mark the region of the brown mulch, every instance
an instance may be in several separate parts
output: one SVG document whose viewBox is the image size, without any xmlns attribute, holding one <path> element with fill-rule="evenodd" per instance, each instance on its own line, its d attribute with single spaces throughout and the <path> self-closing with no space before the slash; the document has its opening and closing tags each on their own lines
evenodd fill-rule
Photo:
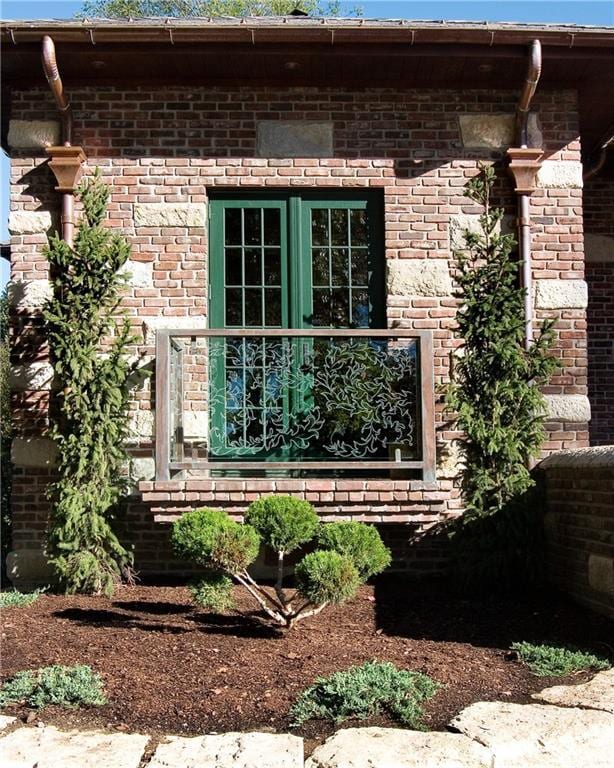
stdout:
<svg viewBox="0 0 614 768">
<path fill-rule="evenodd" d="M 521 640 L 574 645 L 602 654 L 612 653 L 613 624 L 549 593 L 520 601 L 464 601 L 441 585 L 425 586 L 396 578 L 362 589 L 354 602 L 328 609 L 284 634 L 263 626 L 248 599 L 238 592 L 238 603 L 250 614 L 210 615 L 191 605 L 186 588 L 171 586 L 122 587 L 112 599 L 44 594 L 32 607 L 2 610 L 2 679 L 20 670 L 54 664 L 88 664 L 103 676 L 109 703 L 101 708 L 72 711 L 49 707 L 38 716 L 46 722 L 64 726 L 91 725 L 157 734 L 219 732 L 234 730 L 289 730 L 288 710 L 298 693 L 317 677 L 372 659 L 391 661 L 401 667 L 427 673 L 444 686 L 426 706 L 424 724 L 429 729 L 444 729 L 452 717 L 472 702 L 483 700 L 527 701 L 532 694 L 555 681 L 533 676 L 509 651 L 510 643 Z M 332 723 L 312 722 L 294 732 L 306 737 L 308 750 L 334 730 Z M 361 725 L 394 725 L 384 717 Z M 5 710 L 25 718 L 25 709 Z M 576 683 L 588 676 L 580 675 L 571 679 Z"/>
</svg>

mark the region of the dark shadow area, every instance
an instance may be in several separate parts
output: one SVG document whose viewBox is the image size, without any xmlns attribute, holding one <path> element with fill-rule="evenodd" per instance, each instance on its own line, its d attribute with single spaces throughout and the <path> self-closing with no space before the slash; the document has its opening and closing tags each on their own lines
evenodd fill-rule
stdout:
<svg viewBox="0 0 614 768">
<path fill-rule="evenodd" d="M 552 589 L 545 587 L 535 590 L 532 594 L 483 597 L 462 596 L 450 580 L 423 582 L 396 575 L 380 578 L 375 587 L 377 627 L 388 636 L 463 643 L 490 648 L 505 648 L 518 641 L 528 641 L 540 644 L 575 646 L 603 655 L 614 657 L 614 622 L 577 605 Z"/>
<path fill-rule="evenodd" d="M 111 628 L 137 629 L 147 632 L 158 632 L 166 634 L 178 634 L 188 632 L 189 629 L 164 623 L 148 623 L 141 621 L 139 617 L 117 612 L 100 609 L 96 610 L 76 608 L 71 608 L 54 612 L 54 617 L 70 620 L 85 626 L 101 626 Z"/>
<path fill-rule="evenodd" d="M 249 638 L 272 639 L 283 637 L 283 632 L 274 627 L 267 624 L 265 619 L 256 613 L 247 614 L 223 615 L 207 613 L 191 616 L 190 620 L 198 624 L 202 630 L 208 634 L 234 636 L 238 638 Z"/>
<path fill-rule="evenodd" d="M 153 614 L 163 616 L 168 615 L 185 614 L 192 611 L 193 607 L 185 604 L 175 603 L 136 601 L 125 601 L 123 602 L 112 602 L 113 607 L 122 610 Z"/>
</svg>

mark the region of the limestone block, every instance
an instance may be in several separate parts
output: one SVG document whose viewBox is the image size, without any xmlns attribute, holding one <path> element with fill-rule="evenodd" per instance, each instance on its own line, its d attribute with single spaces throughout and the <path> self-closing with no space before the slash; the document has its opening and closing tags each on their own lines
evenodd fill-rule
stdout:
<svg viewBox="0 0 614 768">
<path fill-rule="evenodd" d="M 153 287 L 153 263 L 149 262 L 143 262 L 129 259 L 126 263 L 124 270 L 121 271 L 126 277 L 129 285 L 135 288 L 149 288 Z"/>
<path fill-rule="evenodd" d="M 583 167 L 581 162 L 571 161 L 560 161 L 546 160 L 542 165 L 537 174 L 537 186 L 540 188 L 582 188 L 583 184 Z"/>
<path fill-rule="evenodd" d="M 255 733 L 235 733 L 231 732 L 220 735 L 207 735 L 202 737 L 190 738 L 172 736 L 157 747 L 147 768 L 303 768 L 303 742 L 301 738 L 287 734 Z"/>
<path fill-rule="evenodd" d="M 462 470 L 464 465 L 461 446 L 457 440 L 444 445 L 438 453 L 437 477 L 441 479 L 453 479 L 459 476 Z"/>
<path fill-rule="evenodd" d="M 614 716 L 606 712 L 573 708 L 563 708 L 539 704 L 523 705 L 499 702 L 479 702 L 465 709 L 451 722 L 450 726 L 487 747 L 494 753 L 493 764 L 500 768 L 526 768 L 530 766 L 547 768 L 612 768 L 612 746 L 614 742 Z"/>
<path fill-rule="evenodd" d="M 450 216 L 449 225 L 449 230 L 450 248 L 451 252 L 465 249 L 464 234 L 467 229 L 472 233 L 479 233 L 481 230 L 479 219 L 479 214 L 458 213 Z M 509 215 L 503 217 L 500 223 L 495 230 L 497 234 L 501 233 L 506 234 L 513 232 L 514 222 L 514 217 Z"/>
<path fill-rule="evenodd" d="M 489 768 L 493 765 L 490 750 L 462 735 L 442 732 L 421 732 L 398 729 L 371 727 L 367 728 L 349 728 L 338 731 L 321 746 L 317 747 L 305 764 L 305 768 L 403 768 Z"/>
<path fill-rule="evenodd" d="M 292 157 L 296 158 L 329 157 L 333 156 L 333 122 L 300 121 L 260 121 L 257 125 L 257 157 Z"/>
<path fill-rule="evenodd" d="M 85 766 L 97 765 L 106 768 L 138 768 L 145 748 L 150 736 L 135 734 L 126 734 L 98 731 L 61 731 L 52 726 L 46 726 L 42 728 L 21 728 L 0 739 L 0 764 L 5 768 L 79 768 Z"/>
<path fill-rule="evenodd" d="M 9 215 L 8 229 L 11 234 L 16 235 L 47 233 L 52 227 L 52 217 L 49 211 L 42 210 L 32 211 L 21 210 L 19 211 L 12 211 Z"/>
<path fill-rule="evenodd" d="M 450 296 L 453 291 L 452 280 L 447 261 L 440 259 L 396 259 L 387 261 L 387 287 L 389 295 L 404 296 Z"/>
<path fill-rule="evenodd" d="M 49 280 L 43 279 L 23 281 L 10 281 L 7 286 L 8 297 L 10 304 L 18 310 L 24 311 L 37 310 L 41 309 L 53 296 L 53 289 L 52 284 Z"/>
<path fill-rule="evenodd" d="M 10 374 L 10 386 L 12 391 L 19 392 L 30 390 L 47 390 L 51 389 L 54 376 L 54 370 L 52 364 L 45 362 L 34 362 L 26 365 L 12 366 Z"/>
<path fill-rule="evenodd" d="M 52 583 L 54 579 L 52 570 L 42 549 L 10 551 L 6 559 L 6 568 L 7 576 L 14 588 L 24 591 Z"/>
<path fill-rule="evenodd" d="M 136 227 L 183 227 L 188 228 L 195 227 L 202 228 L 206 227 L 206 210 L 204 204 L 178 203 L 135 203 L 134 208 L 134 222 Z"/>
<path fill-rule="evenodd" d="M 49 146 L 58 146 L 61 134 L 59 121 L 23 120 L 10 120 L 7 140 L 9 145 L 13 149 L 45 148 Z"/>
<path fill-rule="evenodd" d="M 614 600 L 614 558 L 598 555 L 593 553 L 589 555 L 588 564 L 588 579 L 590 587 L 599 592 L 607 594 Z M 614 694 L 614 681 L 613 683 L 613 696 Z"/>
<path fill-rule="evenodd" d="M 199 411 L 194 411 L 184 410 L 183 415 L 183 420 L 184 436 L 189 439 L 192 438 L 198 438 L 204 440 L 207 438 L 209 426 L 209 416 L 208 412 L 203 410 Z"/>
<path fill-rule="evenodd" d="M 202 329 L 206 327 L 206 320 L 204 316 L 167 316 L 161 315 L 159 316 L 146 318 L 144 322 L 144 339 L 146 344 L 150 346 L 155 343 L 155 335 L 157 330 L 179 329 L 179 330 Z"/>
<path fill-rule="evenodd" d="M 11 449 L 11 461 L 15 466 L 36 468 L 51 467 L 55 466 L 57 462 L 57 447 L 53 440 L 45 438 L 28 438 L 16 437 L 12 440 Z"/>
<path fill-rule="evenodd" d="M 544 459 L 540 464 L 541 468 L 559 467 L 614 468 L 614 445 L 598 446 L 564 450 L 556 452 Z"/>
<path fill-rule="evenodd" d="M 153 440 L 155 436 L 155 415 L 154 411 L 150 410 L 139 409 L 130 413 L 128 428 L 128 432 L 129 436 L 127 441 L 129 444 Z"/>
<path fill-rule="evenodd" d="M 459 124 L 463 147 L 474 148 L 483 148 L 500 149 L 510 147 L 514 142 L 514 134 L 515 116 L 511 114 L 498 114 L 487 113 L 481 114 L 459 115 Z M 531 146 L 542 147 L 543 138 L 540 128 L 537 115 L 533 113 L 529 115 L 528 126 L 529 136 Z"/>
<path fill-rule="evenodd" d="M 548 420 L 575 423 L 584 423 L 590 421 L 591 415 L 591 409 L 588 397 L 584 395 L 574 394 L 570 395 L 548 394 L 543 397 L 545 397 L 547 409 L 547 416 Z"/>
<path fill-rule="evenodd" d="M 614 714 L 614 668 L 597 673 L 593 679 L 583 684 L 554 686 L 532 695 L 533 699 L 565 707 L 579 707 L 600 710 Z"/>
<path fill-rule="evenodd" d="M 614 263 L 614 237 L 603 235 L 585 233 L 584 238 L 585 261 L 588 263 Z"/>
<path fill-rule="evenodd" d="M 588 290 L 587 283 L 582 280 L 570 280 L 548 279 L 546 280 L 537 280 L 535 283 L 535 306 L 539 309 L 556 309 L 579 308 L 586 308 L 588 304 Z"/>
<path fill-rule="evenodd" d="M 6 716 L 4 715 L 0 715 L 0 730 L 4 730 L 10 726 L 17 721 L 15 717 Z"/>
<path fill-rule="evenodd" d="M 150 480 L 155 476 L 155 460 L 150 457 L 136 457 L 131 459 L 130 464 L 130 470 L 131 476 L 135 481 Z"/>
</svg>

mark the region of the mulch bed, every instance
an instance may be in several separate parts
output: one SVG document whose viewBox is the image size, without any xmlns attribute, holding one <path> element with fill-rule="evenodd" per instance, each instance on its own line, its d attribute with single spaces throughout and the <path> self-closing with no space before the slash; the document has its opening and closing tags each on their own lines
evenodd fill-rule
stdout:
<svg viewBox="0 0 614 768">
<path fill-rule="evenodd" d="M 528 701 L 530 694 L 552 684 L 587 679 L 587 674 L 561 680 L 534 677 L 509 651 L 510 643 L 521 640 L 574 645 L 602 654 L 612 653 L 613 624 L 551 594 L 538 595 L 527 601 L 467 601 L 451 594 L 444 585 L 427 585 L 396 579 L 383 580 L 374 587 L 363 587 L 354 602 L 328 609 L 283 635 L 260 623 L 257 614 L 212 616 L 191 605 L 186 588 L 173 586 L 122 587 L 112 599 L 45 595 L 28 608 L 2 610 L 2 678 L 9 677 L 19 670 L 53 664 L 88 664 L 103 676 L 109 703 L 101 708 L 73 711 L 49 707 L 38 715 L 44 722 L 64 726 L 94 726 L 156 734 L 169 733 L 193 734 L 239 730 L 289 730 L 288 710 L 298 693 L 320 676 L 372 659 L 391 661 L 401 667 L 424 672 L 445 686 L 426 706 L 424 724 L 429 729 L 442 730 L 463 707 L 480 700 Z M 294 732 L 305 737 L 308 751 L 335 730 L 331 723 L 311 722 Z M 359 724 L 393 726 L 385 717 Z M 239 605 L 252 612 L 254 606 L 239 592 Z M 27 710 L 6 709 L 6 713 L 27 717 Z"/>
</svg>

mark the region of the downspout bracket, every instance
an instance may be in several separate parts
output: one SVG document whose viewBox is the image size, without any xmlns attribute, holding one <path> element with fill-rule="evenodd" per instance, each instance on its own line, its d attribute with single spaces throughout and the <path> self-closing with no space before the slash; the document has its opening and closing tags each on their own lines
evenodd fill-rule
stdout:
<svg viewBox="0 0 614 768">
<path fill-rule="evenodd" d="M 58 184 L 55 188 L 58 192 L 65 193 L 74 193 L 75 188 L 78 184 L 83 172 L 83 163 L 87 160 L 85 152 L 81 147 L 75 146 L 53 146 L 46 149 L 50 157 L 49 165 L 55 176 Z"/>
<path fill-rule="evenodd" d="M 543 155 L 543 149 L 539 148 L 510 148 L 506 151 L 510 161 L 508 168 L 515 184 L 515 190 L 517 194 L 531 194 L 535 191 L 537 184 L 537 174 L 542 164 L 541 159 Z"/>
</svg>

